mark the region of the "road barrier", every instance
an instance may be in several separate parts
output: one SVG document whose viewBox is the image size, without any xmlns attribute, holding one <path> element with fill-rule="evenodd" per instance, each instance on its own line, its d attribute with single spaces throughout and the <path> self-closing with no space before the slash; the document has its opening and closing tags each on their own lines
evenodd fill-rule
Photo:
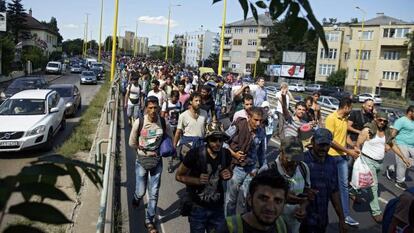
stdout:
<svg viewBox="0 0 414 233">
<path fill-rule="evenodd" d="M 114 82 L 110 90 L 110 96 L 106 106 L 105 112 L 107 121 L 105 122 L 110 125 L 109 127 L 108 139 L 102 139 L 97 141 L 96 146 L 95 163 L 98 165 L 104 166 L 103 175 L 103 185 L 100 200 L 99 215 L 96 228 L 96 233 L 107 233 L 114 232 L 114 200 L 115 202 L 114 193 L 114 179 L 113 179 L 115 171 L 115 158 L 117 151 L 117 138 L 118 122 L 119 100 L 119 83 Z M 107 151 L 105 155 L 105 159 L 103 161 L 103 155 L 101 152 L 101 146 L 103 143 L 107 143 Z"/>
</svg>

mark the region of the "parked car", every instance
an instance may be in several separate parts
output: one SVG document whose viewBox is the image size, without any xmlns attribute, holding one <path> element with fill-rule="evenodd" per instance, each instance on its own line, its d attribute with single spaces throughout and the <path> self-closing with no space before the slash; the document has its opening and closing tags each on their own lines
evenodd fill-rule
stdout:
<svg viewBox="0 0 414 233">
<path fill-rule="evenodd" d="M 353 97 L 351 93 L 347 91 L 345 91 L 341 88 L 337 87 L 323 87 L 318 91 L 322 94 L 321 95 L 334 97 L 335 98 L 339 100 L 340 99 L 344 98 L 348 98 L 353 99 Z"/>
<path fill-rule="evenodd" d="M 310 84 L 306 86 L 305 85 L 305 90 L 309 92 L 313 92 L 320 91 L 320 90 L 322 86 L 319 84 Z"/>
<path fill-rule="evenodd" d="M 392 124 L 399 118 L 405 116 L 405 111 L 401 109 L 385 107 L 379 107 L 378 110 L 381 111 L 382 111 L 387 113 L 389 118 L 389 123 Z"/>
<path fill-rule="evenodd" d="M 278 91 L 276 87 L 272 86 L 266 86 L 265 88 L 267 91 L 267 93 L 274 94 L 276 94 L 277 90 Z"/>
<path fill-rule="evenodd" d="M 73 73 L 81 73 L 82 71 L 82 67 L 78 64 L 73 64 L 71 67 L 70 72 Z"/>
<path fill-rule="evenodd" d="M 60 96 L 64 101 L 65 106 L 66 110 L 65 111 L 65 115 L 73 117 L 81 108 L 81 94 L 78 87 L 76 85 L 72 84 L 54 84 L 49 87 L 49 88 L 58 92 Z"/>
<path fill-rule="evenodd" d="M 333 97 L 329 96 L 320 96 L 320 98 L 318 100 L 318 104 L 319 104 L 323 107 L 329 108 L 330 109 L 337 110 L 339 107 L 339 100 Z"/>
<path fill-rule="evenodd" d="M 82 71 L 81 75 L 80 76 L 80 82 L 81 86 L 83 84 L 90 83 L 97 84 L 97 78 L 96 74 L 92 71 Z"/>
<path fill-rule="evenodd" d="M 48 62 L 45 70 L 46 72 L 46 74 L 54 73 L 55 74 L 61 74 L 62 72 L 62 63 L 57 61 L 51 61 L 49 62 Z"/>
<path fill-rule="evenodd" d="M 28 77 L 23 77 L 15 79 L 0 95 L 0 102 L 2 102 L 6 99 L 21 91 L 31 89 L 46 89 L 48 88 L 48 84 L 45 78 L 38 76 L 26 76 Z"/>
<path fill-rule="evenodd" d="M 95 73 L 95 74 L 98 80 L 100 80 L 104 79 L 104 75 L 102 70 L 98 67 L 93 67 L 89 70 L 92 71 Z"/>
<path fill-rule="evenodd" d="M 64 101 L 55 90 L 44 89 L 42 90 L 25 90 L 18 93 L 8 99 L 0 105 L 0 152 L 14 151 L 18 151 L 27 149 L 42 148 L 49 150 L 53 148 L 53 138 L 60 128 L 62 131 L 66 126 Z"/>
<path fill-rule="evenodd" d="M 295 83 L 297 84 L 289 84 L 288 87 L 289 91 L 300 92 L 304 92 L 305 90 L 305 88 L 303 84 L 299 84 Z"/>
<path fill-rule="evenodd" d="M 367 100 L 367 99 L 371 99 L 375 102 L 373 103 L 376 104 L 380 105 L 382 102 L 382 98 L 380 98 L 380 96 L 376 94 L 375 95 L 370 93 L 364 93 L 357 96 L 358 103 L 359 102 L 361 103 Z"/>
</svg>

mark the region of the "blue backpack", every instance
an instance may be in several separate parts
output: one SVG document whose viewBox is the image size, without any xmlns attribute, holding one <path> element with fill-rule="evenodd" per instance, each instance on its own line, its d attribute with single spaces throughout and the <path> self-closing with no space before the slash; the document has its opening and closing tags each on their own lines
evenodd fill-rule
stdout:
<svg viewBox="0 0 414 233">
<path fill-rule="evenodd" d="M 387 233 L 389 230 L 396 207 L 399 202 L 399 197 L 394 197 L 396 198 L 391 199 L 387 204 L 384 211 L 382 225 L 382 232 Z M 408 189 L 405 191 L 408 192 L 414 195 L 414 187 L 412 187 Z"/>
</svg>

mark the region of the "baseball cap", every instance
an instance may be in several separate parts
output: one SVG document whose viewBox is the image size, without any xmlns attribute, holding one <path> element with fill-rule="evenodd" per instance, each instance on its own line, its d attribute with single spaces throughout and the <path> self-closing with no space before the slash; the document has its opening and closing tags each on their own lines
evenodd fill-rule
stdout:
<svg viewBox="0 0 414 233">
<path fill-rule="evenodd" d="M 303 149 L 303 145 L 299 138 L 291 136 L 289 136 L 281 140 L 281 149 L 284 153 L 288 160 L 293 161 L 303 161 L 304 159 Z"/>
<path fill-rule="evenodd" d="M 384 119 L 388 121 L 389 119 L 388 114 L 386 112 L 382 111 L 378 111 L 376 114 L 376 118 L 380 118 Z"/>
<path fill-rule="evenodd" d="M 313 127 L 308 123 L 304 124 L 299 128 L 299 138 L 302 140 L 306 140 L 312 137 L 314 132 Z"/>
<path fill-rule="evenodd" d="M 270 103 L 267 101 L 263 101 L 261 105 L 262 108 L 269 107 L 270 107 Z"/>
<path fill-rule="evenodd" d="M 332 133 L 327 129 L 325 128 L 317 128 L 319 129 L 315 130 L 313 138 L 315 143 L 319 145 L 320 144 L 331 144 L 333 139 Z"/>
</svg>

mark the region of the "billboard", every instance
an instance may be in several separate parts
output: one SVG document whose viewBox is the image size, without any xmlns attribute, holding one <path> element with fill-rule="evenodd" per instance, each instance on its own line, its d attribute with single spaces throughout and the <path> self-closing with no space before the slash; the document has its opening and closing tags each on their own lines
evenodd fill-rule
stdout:
<svg viewBox="0 0 414 233">
<path fill-rule="evenodd" d="M 280 76 L 281 69 L 281 65 L 267 65 L 267 75 L 272 76 Z"/>
<path fill-rule="evenodd" d="M 0 33 L 1 31 L 5 32 L 6 30 L 6 12 L 0 12 Z"/>
<path fill-rule="evenodd" d="M 305 66 L 303 65 L 282 65 L 281 70 L 281 74 L 279 75 L 283 77 L 298 78 L 304 78 L 305 68 Z"/>
<path fill-rule="evenodd" d="M 298 64 L 305 64 L 306 60 L 306 53 L 304 52 L 300 52 L 284 51 L 283 54 L 283 63 Z"/>
</svg>

